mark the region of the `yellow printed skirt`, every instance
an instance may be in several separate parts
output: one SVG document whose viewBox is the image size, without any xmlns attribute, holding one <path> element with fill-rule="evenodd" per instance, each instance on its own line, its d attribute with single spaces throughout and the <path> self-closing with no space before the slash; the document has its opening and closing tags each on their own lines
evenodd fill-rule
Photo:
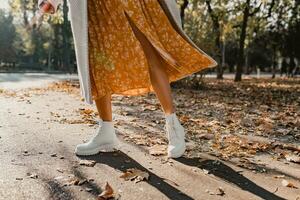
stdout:
<svg viewBox="0 0 300 200">
<path fill-rule="evenodd" d="M 197 50 L 174 29 L 158 0 L 88 0 L 88 7 L 89 50 L 90 73 L 93 99 L 95 100 L 109 94 L 136 95 L 144 94 L 153 90 L 151 85 L 148 62 L 141 45 L 134 33 L 125 14 L 125 12 L 136 26 L 146 37 L 160 54 L 166 64 L 166 70 L 170 82 L 178 80 L 191 74 L 202 70 L 212 66 L 213 61 L 209 59 L 202 53 Z"/>
</svg>

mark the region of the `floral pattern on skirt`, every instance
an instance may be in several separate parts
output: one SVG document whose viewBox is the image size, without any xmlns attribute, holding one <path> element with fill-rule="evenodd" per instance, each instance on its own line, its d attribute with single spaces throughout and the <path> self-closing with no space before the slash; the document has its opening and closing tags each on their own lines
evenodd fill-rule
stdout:
<svg viewBox="0 0 300 200">
<path fill-rule="evenodd" d="M 147 60 L 140 43 L 134 34 L 125 13 L 129 16 L 131 20 L 146 37 L 160 54 L 166 63 L 166 70 L 170 82 L 176 81 L 189 75 L 212 66 L 212 61 L 204 54 L 197 50 L 178 33 L 172 26 L 168 18 L 159 4 L 158 0 L 88 0 L 89 54 L 90 70 L 93 100 L 97 99 L 109 94 L 138 95 L 147 93 L 153 90 L 150 80 L 149 68 Z"/>
</svg>

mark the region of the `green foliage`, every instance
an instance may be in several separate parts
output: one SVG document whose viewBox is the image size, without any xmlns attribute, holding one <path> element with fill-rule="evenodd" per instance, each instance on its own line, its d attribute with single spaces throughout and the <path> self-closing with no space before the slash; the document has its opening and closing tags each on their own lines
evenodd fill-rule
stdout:
<svg viewBox="0 0 300 200">
<path fill-rule="evenodd" d="M 234 0 L 230 1 L 224 0 L 189 0 L 189 5 L 185 10 L 185 30 L 192 39 L 203 49 L 216 58 L 219 63 L 224 59 L 227 67 L 225 70 L 233 70 L 233 65 L 237 64 L 240 48 L 242 45 L 244 53 L 241 58 L 243 61 L 245 68 L 250 67 L 270 68 L 274 60 L 278 61 L 283 57 L 294 57 L 300 60 L 300 38 L 299 30 L 300 24 L 300 11 L 299 1 L 295 0 Z M 244 41 L 241 41 L 243 25 L 246 30 Z M 245 22 L 245 14 L 249 15 L 245 24 L 242 24 Z M 222 56 L 222 51 L 227 51 L 223 54 L 226 56 Z M 182 5 L 182 0 L 177 2 Z M 246 7 L 249 12 L 245 13 Z"/>
<path fill-rule="evenodd" d="M 221 64 L 222 63 L 223 70 L 233 72 L 240 58 L 246 71 L 252 71 L 259 66 L 262 69 L 269 69 L 273 62 L 281 59 L 281 57 L 288 57 L 300 59 L 300 8 L 298 0 L 195 0 L 177 0 L 179 6 L 181 11 L 181 15 L 184 19 L 184 29 L 196 44 L 206 52 L 211 55 Z M 67 18 L 67 8 L 62 6 L 55 15 L 45 16 L 41 27 L 28 28 L 31 20 L 37 14 L 37 0 L 9 0 L 10 9 L 9 12 L 0 11 L 0 62 L 16 62 L 20 65 L 39 66 L 43 69 L 52 70 L 57 70 L 74 71 L 75 56 L 70 24 Z M 222 70 L 217 72 L 222 74 Z"/>
<path fill-rule="evenodd" d="M 18 63 L 20 66 L 47 70 L 65 70 L 70 71 L 74 70 L 74 65 L 67 66 L 70 68 L 64 68 L 63 61 L 67 55 L 64 54 L 63 47 L 64 43 L 62 38 L 66 37 L 66 43 L 70 44 L 69 51 L 74 51 L 71 41 L 72 41 L 72 37 L 70 24 L 68 20 L 64 21 L 63 16 L 63 10 L 61 9 L 54 15 L 44 15 L 41 26 L 37 27 L 35 26 L 31 27 L 31 20 L 37 15 L 38 9 L 36 0 L 9 0 L 10 9 L 9 12 L 12 17 L 13 15 L 13 24 L 16 33 L 14 39 L 11 43 L 15 52 L 18 57 Z M 69 54 L 67 60 L 75 59 L 73 54 Z M 63 26 L 65 22 L 67 26 Z"/>
<path fill-rule="evenodd" d="M 7 63 L 11 63 L 16 61 L 16 53 L 14 48 L 13 45 L 12 45 L 16 37 L 16 33 L 14 24 L 13 23 L 13 16 L 11 15 L 6 14 L 4 11 L 0 9 L 0 56 L 0 63 L 2 62 Z"/>
</svg>

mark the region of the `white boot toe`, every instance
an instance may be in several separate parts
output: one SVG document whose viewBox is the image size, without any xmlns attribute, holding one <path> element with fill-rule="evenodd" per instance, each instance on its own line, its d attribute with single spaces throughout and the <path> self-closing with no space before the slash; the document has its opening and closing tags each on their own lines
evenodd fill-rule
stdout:
<svg viewBox="0 0 300 200">
<path fill-rule="evenodd" d="M 181 157 L 184 153 L 186 149 L 186 145 L 185 142 L 182 142 L 182 143 L 175 145 L 177 146 L 172 145 L 168 145 L 168 149 L 167 150 L 169 159 L 170 158 L 177 158 Z"/>
<path fill-rule="evenodd" d="M 115 133 L 115 130 L 112 122 L 102 122 L 98 129 L 97 133 L 89 142 L 77 145 L 75 150 L 75 154 L 83 156 L 94 155 L 99 153 L 100 152 L 109 152 L 113 151 L 117 148 L 119 143 L 117 137 Z"/>
</svg>

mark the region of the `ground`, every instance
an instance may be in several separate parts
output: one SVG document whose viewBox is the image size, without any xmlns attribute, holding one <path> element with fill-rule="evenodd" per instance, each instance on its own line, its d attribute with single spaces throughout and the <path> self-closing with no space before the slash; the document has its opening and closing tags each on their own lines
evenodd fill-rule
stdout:
<svg viewBox="0 0 300 200">
<path fill-rule="evenodd" d="M 107 181 L 114 191 L 115 199 L 176 199 L 180 200 L 191 199 L 201 200 L 206 199 L 283 199 L 300 200 L 300 170 L 299 166 L 300 138 L 300 122 L 299 117 L 300 105 L 300 80 L 280 78 L 272 80 L 268 78 L 257 79 L 253 78 L 245 80 L 241 83 L 235 83 L 231 80 L 218 81 L 210 78 L 203 79 L 197 90 L 177 87 L 173 89 L 177 113 L 187 132 L 188 149 L 184 157 L 177 159 L 167 159 L 163 153 L 167 143 L 164 130 L 164 118 L 158 102 L 154 94 L 133 97 L 113 96 L 114 120 L 121 146 L 119 151 L 112 153 L 101 153 L 95 156 L 78 157 L 73 154 L 76 144 L 86 141 L 94 134 L 97 127 L 97 114 L 95 108 L 84 103 L 79 95 L 78 82 L 73 75 L 70 81 L 62 81 L 70 76 L 52 75 L 13 75 L 0 82 L 0 155 L 0 199 L 62 199 L 97 199 Z M 130 168 L 142 170 L 150 179 L 138 182 L 134 176 L 132 181 L 120 177 Z M 3 73 L 0 77 L 9 77 Z"/>
</svg>

